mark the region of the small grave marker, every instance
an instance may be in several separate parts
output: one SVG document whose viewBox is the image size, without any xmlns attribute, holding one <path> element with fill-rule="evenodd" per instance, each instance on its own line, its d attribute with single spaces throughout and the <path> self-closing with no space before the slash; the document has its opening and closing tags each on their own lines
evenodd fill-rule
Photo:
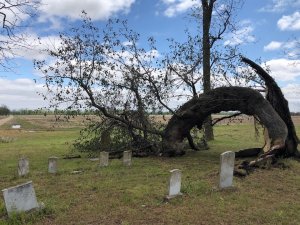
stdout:
<svg viewBox="0 0 300 225">
<path fill-rule="evenodd" d="M 233 178 L 233 174 L 235 157 L 235 153 L 230 151 L 228 151 L 223 153 L 222 153 L 220 157 L 220 185 L 219 183 L 220 188 L 225 188 L 232 187 Z"/>
<path fill-rule="evenodd" d="M 19 159 L 18 166 L 18 175 L 20 176 L 24 176 L 28 174 L 29 172 L 29 162 L 27 158 L 21 157 L 23 158 Z"/>
<path fill-rule="evenodd" d="M 32 180 L 28 182 L 14 187 L 7 188 L 2 190 L 5 204 L 7 212 L 9 216 L 14 212 L 21 212 L 28 211 L 32 209 L 39 208 L 39 205 L 36 198 L 35 191 L 32 184 Z"/>
<path fill-rule="evenodd" d="M 57 173 L 57 165 L 58 157 L 56 157 L 52 156 L 54 157 L 49 157 L 48 160 L 48 172 L 51 173 Z"/>
<path fill-rule="evenodd" d="M 124 151 L 123 154 L 123 165 L 127 166 L 131 166 L 132 162 L 132 151 Z"/>
<path fill-rule="evenodd" d="M 19 124 L 14 124 L 10 127 L 13 129 L 20 129 L 21 127 L 21 125 Z"/>
<path fill-rule="evenodd" d="M 101 151 L 100 154 L 100 165 L 101 167 L 105 167 L 108 166 L 109 162 L 109 152 Z"/>
<path fill-rule="evenodd" d="M 179 195 L 182 195 L 181 191 L 180 193 L 181 187 L 181 174 L 182 176 L 181 170 L 177 169 L 174 169 L 170 171 L 171 174 L 169 182 L 169 193 L 166 198 L 169 199 L 173 198 Z"/>
</svg>

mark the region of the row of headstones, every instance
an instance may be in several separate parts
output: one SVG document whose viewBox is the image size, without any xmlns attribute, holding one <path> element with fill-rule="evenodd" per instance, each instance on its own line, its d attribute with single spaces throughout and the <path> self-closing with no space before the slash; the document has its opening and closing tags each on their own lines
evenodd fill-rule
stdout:
<svg viewBox="0 0 300 225">
<path fill-rule="evenodd" d="M 18 175 L 20 176 L 24 176 L 28 174 L 29 172 L 29 160 L 27 158 L 23 157 L 20 160 L 19 158 L 18 167 Z M 57 171 L 57 163 L 58 157 L 49 157 L 48 160 L 48 172 L 51 173 L 56 173 Z"/>
<path fill-rule="evenodd" d="M 234 167 L 235 157 L 235 153 L 230 151 L 229 151 L 222 153 L 220 156 L 220 165 L 219 184 L 219 188 L 222 189 L 229 188 L 233 186 L 233 177 Z M 170 171 L 171 174 L 169 184 L 169 193 L 166 198 L 168 199 L 181 195 L 181 178 L 182 174 L 180 170 L 179 169 L 175 169 Z"/>
<path fill-rule="evenodd" d="M 37 200 L 33 186 L 32 181 L 27 182 L 27 183 L 5 189 L 2 190 L 6 208 L 7 212 L 9 216 L 14 212 L 19 212 L 28 211 L 34 209 L 41 208 L 43 204 L 38 204 Z M 18 163 L 18 176 L 26 176 L 29 172 L 29 160 L 23 156 Z M 57 173 L 57 165 L 58 157 L 48 157 L 48 173 Z M 131 166 L 132 162 L 132 151 L 123 151 L 123 165 L 127 166 Z M 109 162 L 109 152 L 100 152 L 100 161 L 99 166 L 108 166 Z"/>
<path fill-rule="evenodd" d="M 103 151 L 101 152 L 100 153 L 100 161 L 99 166 L 104 167 L 108 166 L 109 164 L 109 152 Z M 123 154 L 123 165 L 127 166 L 131 166 L 132 162 L 132 151 L 124 151 Z"/>
<path fill-rule="evenodd" d="M 24 176 L 28 174 L 29 172 L 29 161 L 28 159 L 23 157 L 23 158 L 20 159 L 18 163 L 18 175 L 20 176 Z M 51 173 L 57 173 L 57 165 L 58 157 L 49 157 L 48 160 L 48 172 Z M 109 152 L 102 151 L 101 153 L 100 151 L 100 161 L 99 165 L 103 167 L 108 166 L 109 164 Z M 132 151 L 124 151 L 123 154 L 123 165 L 127 166 L 131 166 L 132 162 Z"/>
<path fill-rule="evenodd" d="M 30 182 L 13 187 L 2 190 L 4 198 L 6 209 L 9 216 L 13 212 L 19 212 L 26 211 L 42 207 L 38 203 L 32 183 L 32 181 L 28 181 Z M 235 153 L 228 151 L 221 154 L 220 161 L 221 162 L 220 169 L 220 180 L 219 187 L 222 189 L 232 187 L 233 177 L 234 162 L 235 158 Z M 170 171 L 171 174 L 169 182 L 169 191 L 166 197 L 168 199 L 173 198 L 181 194 L 181 177 L 182 173 L 179 169 L 175 169 Z M 102 153 L 100 157 L 100 162 L 107 162 L 101 165 L 105 166 L 109 165 L 108 164 L 108 153 Z M 131 151 L 127 151 L 124 155 L 126 160 L 123 160 L 123 162 L 127 161 L 127 165 L 131 165 Z M 125 157 L 128 156 L 128 158 Z"/>
</svg>

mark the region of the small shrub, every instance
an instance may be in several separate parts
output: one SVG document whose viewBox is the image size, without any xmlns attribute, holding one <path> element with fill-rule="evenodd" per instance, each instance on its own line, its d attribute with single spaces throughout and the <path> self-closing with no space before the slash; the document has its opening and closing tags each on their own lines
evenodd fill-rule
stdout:
<svg viewBox="0 0 300 225">
<path fill-rule="evenodd" d="M 0 143 L 10 143 L 16 140 L 14 139 L 16 138 L 11 137 L 7 137 L 3 136 L 4 137 L 0 137 Z"/>
</svg>

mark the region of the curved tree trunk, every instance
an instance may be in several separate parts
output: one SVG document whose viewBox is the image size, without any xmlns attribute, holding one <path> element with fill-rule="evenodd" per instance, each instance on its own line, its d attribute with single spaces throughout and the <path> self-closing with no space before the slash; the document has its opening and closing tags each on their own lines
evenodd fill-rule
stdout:
<svg viewBox="0 0 300 225">
<path fill-rule="evenodd" d="M 288 129 L 288 135 L 285 144 L 285 148 L 284 155 L 287 157 L 292 156 L 299 155 L 297 148 L 299 140 L 296 134 L 295 128 L 292 120 L 288 105 L 288 101 L 285 99 L 283 94 L 281 90 L 274 79 L 261 67 L 249 59 L 242 56 L 241 60 L 251 66 L 264 81 L 267 87 L 267 94 L 266 98 L 281 118 L 285 123 Z"/>
<path fill-rule="evenodd" d="M 222 111 L 239 111 L 248 115 L 256 115 L 268 130 L 272 149 L 281 149 L 285 146 L 285 142 L 288 132 L 286 125 L 268 101 L 258 92 L 250 88 L 238 87 L 220 87 L 222 88 L 217 88 L 199 96 L 199 98 L 195 98 L 187 102 L 179 108 L 179 109 L 169 122 L 165 130 L 163 142 L 163 155 L 172 156 L 184 154 L 183 141 L 189 134 L 190 130 L 195 126 L 201 127 L 205 119 L 208 115 Z"/>
</svg>

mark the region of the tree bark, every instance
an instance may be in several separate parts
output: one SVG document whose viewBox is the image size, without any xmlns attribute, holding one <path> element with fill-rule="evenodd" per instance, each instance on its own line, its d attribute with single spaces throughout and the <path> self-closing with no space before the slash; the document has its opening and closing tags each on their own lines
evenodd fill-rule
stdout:
<svg viewBox="0 0 300 225">
<path fill-rule="evenodd" d="M 203 61 L 203 92 L 206 93 L 210 91 L 211 89 L 211 61 L 211 53 L 210 32 L 211 22 L 213 7 L 215 0 L 202 0 L 203 19 L 202 36 L 202 41 L 203 49 L 202 47 Z M 204 130 L 205 138 L 208 142 L 209 141 L 214 139 L 213 129 L 211 123 L 211 115 L 208 115 L 207 118 L 204 123 Z"/>
<path fill-rule="evenodd" d="M 299 140 L 296 134 L 295 128 L 293 123 L 288 105 L 288 101 L 285 98 L 280 88 L 277 84 L 275 80 L 261 67 L 257 64 L 249 59 L 242 56 L 242 61 L 246 63 L 252 67 L 257 73 L 265 83 L 267 88 L 267 93 L 266 98 L 281 118 L 285 123 L 287 127 L 288 131 L 287 140 L 286 138 L 285 145 L 284 156 L 288 157 L 291 156 L 299 156 L 299 153 L 297 149 L 298 144 Z M 266 144 L 270 141 L 266 140 Z"/>
<path fill-rule="evenodd" d="M 258 92 L 250 88 L 238 87 L 221 87 L 210 91 L 206 94 L 202 94 L 197 98 L 192 99 L 181 106 L 174 116 L 170 120 L 165 130 L 163 142 L 163 155 L 169 156 L 184 155 L 183 141 L 188 135 L 191 129 L 195 126 L 201 127 L 208 115 L 222 111 L 239 111 L 248 115 L 256 115 L 268 130 L 272 148 L 280 149 L 284 146 L 288 131 L 286 125 L 268 101 Z"/>
</svg>

